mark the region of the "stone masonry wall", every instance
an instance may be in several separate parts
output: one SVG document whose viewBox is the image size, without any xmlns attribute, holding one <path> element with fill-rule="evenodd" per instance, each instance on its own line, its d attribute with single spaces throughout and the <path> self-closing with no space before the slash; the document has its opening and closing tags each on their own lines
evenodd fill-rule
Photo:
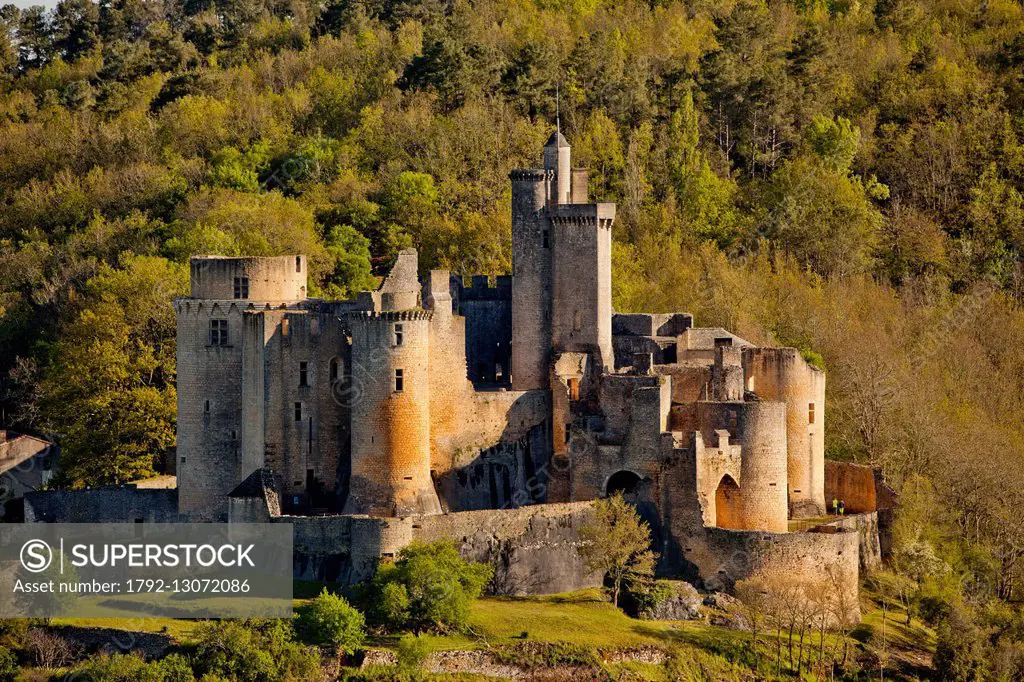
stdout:
<svg viewBox="0 0 1024 682">
<path fill-rule="evenodd" d="M 299 517 L 277 516 L 273 521 L 292 524 L 294 528 L 295 576 L 303 579 L 333 580 L 349 584 L 370 578 L 380 557 L 391 558 L 412 541 L 430 542 L 443 539 L 453 539 L 466 559 L 490 563 L 496 568 L 495 590 L 509 594 L 544 594 L 576 590 L 601 585 L 601 577 L 588 571 L 578 553 L 578 530 L 589 518 L 592 503 L 539 505 L 517 509 L 490 510 L 410 517 L 402 519 L 359 516 Z"/>
<path fill-rule="evenodd" d="M 30 492 L 25 495 L 25 523 L 45 522 L 50 523 L 129 523 L 139 521 L 150 523 L 167 523 L 180 521 L 178 510 L 178 491 L 174 489 L 139 489 L 127 486 L 119 488 L 104 488 L 92 490 Z"/>
</svg>

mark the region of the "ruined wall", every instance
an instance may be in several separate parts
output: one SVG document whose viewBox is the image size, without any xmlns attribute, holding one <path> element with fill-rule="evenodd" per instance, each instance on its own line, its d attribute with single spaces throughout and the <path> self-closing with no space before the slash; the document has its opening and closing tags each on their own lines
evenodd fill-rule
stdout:
<svg viewBox="0 0 1024 682">
<path fill-rule="evenodd" d="M 732 589 L 737 581 L 753 578 L 774 578 L 783 580 L 788 584 L 822 585 L 847 607 L 847 622 L 859 621 L 858 590 L 858 532 L 790 533 L 772 533 L 709 528 L 687 540 L 686 557 L 697 569 L 706 586 L 713 589 Z"/>
<path fill-rule="evenodd" d="M 826 502 L 830 507 L 833 499 L 843 500 L 847 514 L 858 514 L 868 512 L 876 512 L 881 556 L 888 557 L 891 550 L 891 531 L 895 510 L 898 504 L 898 496 L 886 482 L 881 469 L 852 463 L 825 460 L 825 488 Z"/>
<path fill-rule="evenodd" d="M 446 538 L 454 539 L 464 558 L 490 563 L 496 568 L 494 587 L 499 593 L 513 595 L 545 594 L 571 591 L 602 585 L 601 576 L 588 570 L 578 552 L 580 528 L 589 520 L 592 507 L 591 503 L 575 503 L 531 506 L 512 510 L 486 510 L 421 518 L 412 524 L 412 539 L 428 542 Z"/>
<path fill-rule="evenodd" d="M 882 567 L 882 553 L 880 537 L 879 513 L 873 512 L 846 516 L 825 525 L 828 527 L 841 529 L 857 534 L 859 546 L 859 563 L 861 571 L 869 573 Z"/>
<path fill-rule="evenodd" d="M 846 514 L 854 514 L 877 511 L 878 507 L 876 495 L 875 472 L 873 467 L 846 462 L 825 460 L 825 497 L 830 513 L 833 498 L 844 502 Z"/>
<path fill-rule="evenodd" d="M 676 404 L 692 404 L 702 400 L 707 400 L 711 398 L 712 371 L 713 364 L 702 361 L 692 361 L 684 364 L 655 365 L 653 371 L 658 374 L 671 377 L 672 393 L 672 402 Z"/>
<path fill-rule="evenodd" d="M 435 486 L 444 510 L 453 512 L 470 510 L 511 508 L 548 501 L 548 487 L 552 474 L 550 462 L 550 435 L 547 422 L 543 422 L 528 431 L 526 435 L 514 440 L 504 440 L 481 450 L 464 450 L 454 453 L 452 466 L 443 472 L 435 472 Z"/>
<path fill-rule="evenodd" d="M 371 578 L 380 558 L 393 557 L 413 540 L 428 542 L 444 539 L 454 540 L 462 555 L 468 559 L 492 564 L 496 570 L 495 589 L 506 594 L 543 594 L 569 591 L 601 585 L 601 577 L 588 571 L 578 552 L 578 530 L 589 519 L 590 503 L 561 505 L 540 505 L 516 509 L 478 511 L 402 518 L 377 518 L 361 516 L 277 517 L 272 521 L 290 523 L 294 526 L 295 578 L 329 580 L 350 584 Z"/>
<path fill-rule="evenodd" d="M 416 513 L 439 513 L 441 509 L 430 475 L 431 460 L 430 451 L 430 311 L 394 312 L 352 314 L 347 317 L 352 331 L 352 358 L 354 365 L 375 366 L 374 378 L 363 383 L 361 397 L 352 405 L 352 468 L 349 493 L 344 512 L 388 516 Z M 397 372 L 401 372 L 402 390 L 397 390 Z M 402 328 L 401 344 L 396 335 L 397 324 Z"/>
<path fill-rule="evenodd" d="M 465 334 L 466 362 L 469 379 L 480 385 L 510 384 L 512 333 L 512 277 L 502 276 L 497 278 L 497 286 L 490 287 L 487 276 L 474 276 L 470 287 L 463 286 L 461 278 L 456 279 L 453 295 L 459 315 L 465 318 Z"/>
<path fill-rule="evenodd" d="M 762 400 L 783 401 L 786 405 L 788 464 L 788 477 L 790 512 L 793 517 L 818 516 L 825 512 L 824 476 L 825 384 L 825 373 L 807 364 L 795 348 L 744 348 L 743 360 L 746 389 L 755 392 Z"/>
<path fill-rule="evenodd" d="M 26 493 L 25 498 L 25 523 L 45 522 L 50 523 L 168 523 L 181 521 L 178 511 L 178 489 L 141 489 L 125 486 L 116 488 L 103 488 L 92 490 L 64 491 L 41 491 Z"/>
</svg>

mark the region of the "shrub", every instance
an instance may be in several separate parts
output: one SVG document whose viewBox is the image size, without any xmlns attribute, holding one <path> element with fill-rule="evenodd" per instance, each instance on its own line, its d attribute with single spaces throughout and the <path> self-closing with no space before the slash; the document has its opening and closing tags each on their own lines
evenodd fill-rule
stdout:
<svg viewBox="0 0 1024 682">
<path fill-rule="evenodd" d="M 638 614 L 655 608 L 659 605 L 675 596 L 675 590 L 672 583 L 660 580 L 639 581 L 630 587 L 629 594 L 634 603 Z"/>
<path fill-rule="evenodd" d="M 933 663 L 936 674 L 936 679 L 969 682 L 983 679 L 986 663 L 990 653 L 985 634 L 972 619 L 970 614 L 962 609 L 956 608 L 951 611 L 938 630 L 937 643 Z"/>
<path fill-rule="evenodd" d="M 365 636 L 365 620 L 364 615 L 350 605 L 343 597 L 329 593 L 325 587 L 320 595 L 305 609 L 300 613 L 296 623 L 297 630 L 310 642 L 325 645 L 329 645 L 346 654 L 351 654 L 361 646 Z"/>
<path fill-rule="evenodd" d="M 151 664 L 158 668 L 164 682 L 191 682 L 195 679 L 192 668 L 188 660 L 183 656 L 179 654 L 171 654 L 161 660 Z"/>
<path fill-rule="evenodd" d="M 197 649 L 197 671 L 203 673 L 243 682 L 260 682 L 291 678 L 308 679 L 319 675 L 319 652 L 314 648 L 304 647 L 293 641 L 291 627 L 282 621 L 224 621 L 203 623 L 196 629 Z"/>
<path fill-rule="evenodd" d="M 374 579 L 371 590 L 372 607 L 371 612 L 375 622 L 393 629 L 409 628 L 418 633 L 423 630 L 462 630 L 466 625 L 470 603 L 479 596 L 493 574 L 493 569 L 488 565 L 464 561 L 451 541 L 440 541 L 431 544 L 415 543 L 401 550 L 396 563 L 381 565 Z"/>
<path fill-rule="evenodd" d="M 104 655 L 92 658 L 64 679 L 88 682 L 191 682 L 195 679 L 190 665 L 182 655 L 172 654 L 161 660 L 147 663 L 140 655 L 130 654 L 108 656 Z"/>
<path fill-rule="evenodd" d="M 398 644 L 397 653 L 397 661 L 400 668 L 407 671 L 418 671 L 422 668 L 430 652 L 429 643 L 420 637 L 411 634 L 407 634 L 402 636 Z"/>
</svg>

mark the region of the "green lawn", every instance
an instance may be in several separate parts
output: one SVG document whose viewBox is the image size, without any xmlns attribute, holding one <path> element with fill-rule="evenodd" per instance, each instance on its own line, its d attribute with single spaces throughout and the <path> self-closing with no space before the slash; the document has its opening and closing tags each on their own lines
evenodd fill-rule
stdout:
<svg viewBox="0 0 1024 682">
<path fill-rule="evenodd" d="M 424 636 L 432 650 L 469 649 L 510 646 L 526 641 L 555 643 L 604 650 L 652 646 L 713 662 L 717 670 L 736 663 L 741 669 L 750 664 L 749 633 L 708 625 L 701 622 L 644 621 L 631 618 L 608 603 L 598 589 L 573 593 L 529 598 L 483 598 L 472 604 L 467 633 L 444 636 Z M 906 675 L 928 669 L 935 639 L 934 633 L 916 620 L 908 628 L 902 613 L 890 606 L 886 620 L 887 679 L 893 673 L 902 672 Z M 54 625 L 62 624 L 168 634 L 180 641 L 187 641 L 197 621 L 162 619 L 59 619 Z M 855 638 L 876 652 L 881 646 L 881 613 L 879 595 L 866 586 L 862 593 L 862 623 L 853 634 Z M 774 660 L 775 645 L 770 633 L 761 633 L 759 650 L 762 666 Z M 628 668 L 640 679 L 658 680 L 657 666 L 627 664 L 611 667 Z M 394 648 L 398 637 L 379 637 L 369 641 L 370 646 Z M 828 635 L 827 648 L 835 647 L 837 640 L 834 635 Z M 804 645 L 815 647 L 816 637 Z M 296 599 L 296 607 L 307 601 Z"/>
</svg>

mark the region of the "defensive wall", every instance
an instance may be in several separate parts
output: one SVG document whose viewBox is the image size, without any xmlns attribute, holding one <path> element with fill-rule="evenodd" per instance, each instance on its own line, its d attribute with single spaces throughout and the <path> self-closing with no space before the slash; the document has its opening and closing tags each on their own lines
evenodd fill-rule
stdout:
<svg viewBox="0 0 1024 682">
<path fill-rule="evenodd" d="M 177 489 L 139 489 L 132 486 L 72 491 L 63 490 L 30 492 L 25 495 L 25 523 L 43 522 L 56 523 L 164 523 L 179 521 Z"/>
<path fill-rule="evenodd" d="M 556 593 L 600 586 L 601 576 L 588 570 L 579 554 L 579 529 L 590 517 L 592 502 L 533 506 L 516 509 L 487 510 L 395 518 L 344 515 L 320 517 L 281 516 L 272 518 L 271 522 L 292 524 L 294 529 L 295 577 L 304 579 L 331 580 L 351 584 L 371 577 L 380 558 L 393 559 L 402 548 L 415 541 L 428 542 L 444 539 L 452 539 L 465 558 L 491 564 L 495 569 L 494 589 L 503 594 L 515 595 Z"/>
<path fill-rule="evenodd" d="M 888 485 L 880 468 L 840 461 L 826 460 L 824 464 L 825 495 L 828 506 L 832 504 L 832 500 L 842 501 L 847 514 L 862 515 L 868 513 L 875 513 L 880 555 L 884 558 L 889 556 L 891 545 L 891 528 L 895 511 L 898 504 L 898 497 L 893 489 Z"/>
</svg>

